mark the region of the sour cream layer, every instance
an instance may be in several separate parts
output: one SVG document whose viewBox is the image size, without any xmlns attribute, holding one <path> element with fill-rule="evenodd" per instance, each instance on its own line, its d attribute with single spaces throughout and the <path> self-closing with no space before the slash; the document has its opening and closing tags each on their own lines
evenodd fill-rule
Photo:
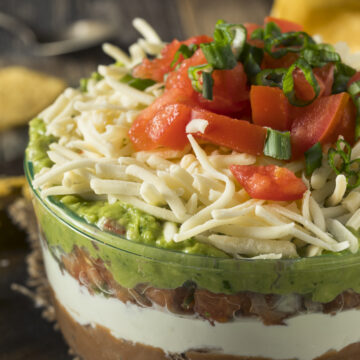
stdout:
<svg viewBox="0 0 360 360">
<path fill-rule="evenodd" d="M 360 341 L 359 329 L 360 317 L 360 310 L 350 310 L 341 312 L 334 316 L 319 313 L 299 315 L 286 321 L 286 326 L 275 325 L 267 327 L 257 320 L 244 318 L 234 322 L 224 323 L 217 323 L 213 327 L 209 322 L 191 317 L 183 317 L 154 308 L 145 308 L 132 304 L 125 304 L 114 298 L 106 297 L 101 294 L 91 295 L 86 287 L 82 286 L 71 276 L 65 271 L 61 270 L 57 262 L 47 249 L 43 249 L 43 255 L 48 278 L 57 299 L 64 307 L 76 322 L 82 325 L 100 325 L 110 330 L 111 334 L 116 338 L 160 348 L 169 353 L 183 353 L 190 349 L 213 349 L 220 353 L 247 356 L 261 356 L 276 359 L 284 359 L 295 358 L 299 360 L 309 360 L 326 353 L 329 349 L 339 350 L 352 343 Z"/>
</svg>

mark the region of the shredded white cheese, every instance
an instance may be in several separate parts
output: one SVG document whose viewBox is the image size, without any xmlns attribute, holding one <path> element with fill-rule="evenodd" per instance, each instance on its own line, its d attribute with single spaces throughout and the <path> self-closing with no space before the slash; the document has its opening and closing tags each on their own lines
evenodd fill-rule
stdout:
<svg viewBox="0 0 360 360">
<path fill-rule="evenodd" d="M 245 256 L 255 259 L 279 259 L 285 257 L 297 257 L 297 246 L 306 248 L 306 256 L 320 256 L 323 250 L 338 252 L 348 248 L 354 253 L 358 251 L 358 239 L 349 229 L 360 230 L 360 195 L 359 188 L 347 193 L 346 178 L 342 175 L 335 176 L 324 153 L 321 167 L 315 170 L 308 180 L 304 174 L 304 160 L 286 163 L 266 157 L 258 157 L 198 143 L 191 134 L 205 132 L 210 123 L 204 119 L 193 119 L 185 126 L 190 144 L 182 151 L 161 148 L 151 151 L 134 152 L 128 133 L 131 125 L 143 108 L 150 105 L 164 92 L 164 83 L 158 83 L 142 91 L 119 81 L 148 54 L 159 56 L 164 44 L 153 29 L 143 19 L 134 19 L 134 26 L 144 37 L 129 48 L 129 55 L 111 44 L 104 44 L 102 49 L 118 63 L 105 66 L 100 64 L 98 71 L 104 78 L 100 80 L 89 79 L 87 93 L 76 89 L 68 89 L 47 109 L 40 114 L 46 125 L 46 134 L 56 136 L 59 140 L 49 145 L 48 156 L 54 164 L 50 169 L 44 168 L 34 177 L 33 186 L 40 189 L 42 196 L 77 194 L 88 200 L 107 200 L 111 203 L 121 201 L 140 209 L 164 222 L 163 235 L 166 242 L 180 242 L 194 236 L 198 241 L 210 244 L 238 258 Z M 240 165 L 274 165 L 283 166 L 301 176 L 308 189 L 301 201 L 281 202 L 252 199 L 236 181 L 229 169 L 231 164 Z M 352 159 L 360 157 L 360 141 L 352 149 Z M 355 60 L 347 52 L 345 56 L 350 62 Z"/>
</svg>

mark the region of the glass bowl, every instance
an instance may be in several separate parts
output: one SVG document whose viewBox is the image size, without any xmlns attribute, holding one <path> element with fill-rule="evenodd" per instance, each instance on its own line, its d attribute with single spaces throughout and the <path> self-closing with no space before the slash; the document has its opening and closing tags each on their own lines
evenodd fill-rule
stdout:
<svg viewBox="0 0 360 360">
<path fill-rule="evenodd" d="M 33 203 L 39 226 L 39 233 L 46 270 L 60 327 L 67 342 L 84 360 L 121 359 L 125 360 L 198 359 L 278 359 L 297 359 L 302 360 L 319 359 L 360 359 L 360 310 L 360 260 L 357 254 L 324 255 L 310 258 L 263 260 L 219 258 L 190 254 L 161 248 L 126 239 L 116 227 L 108 226 L 106 231 L 88 223 L 64 206 L 58 199 L 51 197 L 44 199 L 32 185 L 33 176 L 32 163 L 25 159 L 25 173 L 33 195 Z"/>
</svg>

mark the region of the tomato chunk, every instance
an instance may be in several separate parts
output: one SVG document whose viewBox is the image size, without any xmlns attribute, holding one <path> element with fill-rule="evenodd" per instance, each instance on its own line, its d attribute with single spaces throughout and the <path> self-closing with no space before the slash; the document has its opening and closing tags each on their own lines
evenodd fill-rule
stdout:
<svg viewBox="0 0 360 360">
<path fill-rule="evenodd" d="M 245 23 L 243 24 L 247 31 L 247 40 L 250 40 L 251 36 L 254 30 L 255 31 L 257 29 L 262 28 L 262 26 L 258 24 L 254 23 Z"/>
<path fill-rule="evenodd" d="M 205 99 L 202 94 L 195 91 L 192 86 L 188 74 L 189 67 L 195 66 L 207 63 L 206 59 L 201 49 L 198 49 L 192 57 L 183 61 L 178 70 L 171 72 L 168 77 L 166 83 L 166 89 L 170 89 L 177 88 L 182 89 L 183 93 L 190 97 L 195 98 L 198 105 L 203 108 L 218 113 L 228 115 L 234 117 L 242 116 L 249 107 L 249 91 L 247 85 L 247 78 L 242 64 L 238 63 L 232 70 L 215 70 L 212 75 L 214 81 L 213 90 L 213 99 L 209 100 Z"/>
<path fill-rule="evenodd" d="M 291 129 L 292 149 L 294 159 L 295 158 L 299 157 L 308 149 L 316 143 L 320 141 L 323 144 L 335 142 L 340 133 L 339 123 L 343 117 L 345 108 L 349 100 L 349 95 L 346 93 L 340 93 L 334 95 L 322 97 L 317 99 L 311 104 L 302 108 L 292 108 L 292 114 L 294 118 Z"/>
<path fill-rule="evenodd" d="M 290 130 L 289 102 L 283 92 L 280 88 L 265 86 L 252 86 L 250 92 L 250 97 L 252 113 L 252 120 L 255 125 L 266 126 L 281 131 Z"/>
<path fill-rule="evenodd" d="M 177 150 L 182 150 L 188 142 L 185 129 L 187 124 L 190 120 L 191 110 L 189 106 L 182 104 L 172 104 L 174 105 L 169 105 L 159 110 L 155 115 L 148 123 L 146 127 L 146 131 L 152 142 L 160 146 L 168 147 Z"/>
<path fill-rule="evenodd" d="M 191 115 L 191 119 L 203 119 L 208 121 L 208 125 L 205 130 L 204 134 L 200 133 L 194 133 L 196 137 L 218 145 L 227 147 L 239 152 L 244 152 L 249 154 L 258 155 L 262 155 L 266 136 L 266 129 L 260 126 L 252 124 L 243 120 L 239 120 L 222 115 L 220 115 L 204 110 L 193 109 Z"/>
<path fill-rule="evenodd" d="M 279 201 L 291 201 L 301 199 L 307 188 L 301 179 L 297 177 L 293 172 L 285 168 L 273 165 L 262 166 L 250 165 L 231 165 L 230 169 L 233 174 L 239 183 L 243 186 L 246 191 L 252 198 L 257 199 Z"/>
<path fill-rule="evenodd" d="M 267 69 L 286 68 L 290 67 L 298 58 L 300 56 L 296 53 L 292 53 L 290 52 L 286 54 L 280 58 L 277 59 L 272 57 L 272 56 L 265 52 L 264 55 L 261 66 L 262 69 Z"/>
<path fill-rule="evenodd" d="M 129 136 L 134 148 L 136 151 L 145 150 L 151 150 L 157 147 L 158 145 L 149 135 L 148 131 L 149 127 L 148 124 L 156 115 L 159 111 L 169 105 L 176 104 L 187 104 L 189 105 L 195 103 L 192 99 L 184 94 L 180 89 L 174 89 L 167 91 L 160 97 L 155 100 L 150 106 L 143 110 L 135 120 L 132 125 L 129 132 Z"/>
<path fill-rule="evenodd" d="M 145 58 L 141 64 L 134 68 L 133 72 L 133 76 L 145 79 L 151 79 L 158 82 L 162 82 L 164 79 L 164 75 L 172 70 L 177 64 L 183 60 L 182 54 L 172 68 L 171 63 L 173 62 L 175 54 L 179 49 L 182 44 L 189 46 L 191 44 L 198 44 L 210 42 L 212 41 L 212 38 L 205 35 L 198 36 L 192 37 L 187 40 L 181 42 L 175 39 L 169 44 L 161 51 L 161 56 L 152 60 Z"/>
<path fill-rule="evenodd" d="M 333 63 L 329 63 L 322 67 L 318 67 L 313 69 L 314 74 L 318 81 L 321 80 L 321 82 L 319 82 L 321 89 L 319 96 L 327 96 L 331 95 L 334 78 L 334 72 L 335 66 Z"/>
<path fill-rule="evenodd" d="M 278 18 L 269 16 L 267 17 L 265 17 L 264 23 L 266 24 L 270 22 L 273 22 L 278 25 L 283 33 L 293 31 L 304 31 L 304 29 L 302 25 L 283 19 Z"/>
<path fill-rule="evenodd" d="M 353 102 L 354 101 L 349 100 L 344 110 L 344 112 L 340 121 L 335 131 L 334 130 L 334 134 L 340 134 L 344 136 L 344 139 L 352 145 L 355 143 L 355 136 L 356 114 L 356 108 Z M 338 139 L 334 138 L 333 140 L 334 142 Z"/>
</svg>

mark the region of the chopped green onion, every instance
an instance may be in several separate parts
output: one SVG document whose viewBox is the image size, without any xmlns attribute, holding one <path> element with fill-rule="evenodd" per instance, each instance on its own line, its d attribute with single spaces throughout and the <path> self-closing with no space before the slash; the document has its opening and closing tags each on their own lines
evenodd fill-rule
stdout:
<svg viewBox="0 0 360 360">
<path fill-rule="evenodd" d="M 216 28 L 214 34 L 214 38 L 216 42 L 223 43 L 224 41 L 230 43 L 234 55 L 237 60 L 239 59 L 245 45 L 247 36 L 247 30 L 243 25 L 239 24 L 229 24 L 223 21 L 217 21 Z"/>
<path fill-rule="evenodd" d="M 289 68 L 283 79 L 283 89 L 284 93 L 287 97 L 290 103 L 295 106 L 306 106 L 313 102 L 318 96 L 320 91 L 320 87 L 313 73 L 311 66 L 304 60 L 300 58 L 293 64 Z M 305 101 L 297 98 L 294 85 L 293 73 L 297 68 L 301 70 L 305 77 L 306 81 L 310 84 L 314 91 L 314 97 L 309 101 Z"/>
<path fill-rule="evenodd" d="M 353 160 L 347 165 L 345 169 L 347 181 L 347 186 L 349 189 L 353 189 L 359 186 L 360 186 L 360 158 L 358 158 Z"/>
<path fill-rule="evenodd" d="M 360 186 L 360 158 L 355 159 L 351 161 L 351 151 L 352 153 L 351 145 L 344 140 L 341 139 L 336 142 L 336 148 L 330 148 L 328 152 L 328 162 L 330 166 L 334 171 L 337 175 L 342 174 L 346 177 L 347 181 L 347 188 L 352 189 Z"/>
<path fill-rule="evenodd" d="M 188 46 L 184 44 L 182 44 L 179 48 L 177 52 L 175 53 L 174 58 L 170 66 L 173 67 L 179 59 L 180 55 L 182 55 L 184 59 L 190 58 L 198 48 L 198 45 L 196 44 L 191 44 Z"/>
<path fill-rule="evenodd" d="M 355 135 L 355 139 L 358 140 L 360 137 L 360 80 L 356 81 L 355 81 L 348 87 L 348 91 L 356 107 L 357 112 L 356 119 Z"/>
<path fill-rule="evenodd" d="M 80 91 L 83 92 L 87 92 L 87 89 L 89 78 L 81 78 L 80 81 Z"/>
<path fill-rule="evenodd" d="M 103 79 L 104 78 L 101 74 L 97 72 L 93 72 L 89 78 L 81 78 L 80 81 L 80 85 L 79 87 L 81 92 L 87 92 L 88 90 L 88 83 L 91 79 L 96 81 L 97 82 Z"/>
<path fill-rule="evenodd" d="M 339 62 L 335 64 L 334 79 L 332 89 L 332 93 L 335 94 L 348 91 L 347 90 L 347 84 L 350 79 L 356 72 L 356 70 L 349 66 L 343 63 Z"/>
<path fill-rule="evenodd" d="M 146 79 L 136 78 L 129 74 L 127 74 L 123 77 L 122 77 L 120 81 L 127 84 L 132 87 L 142 91 L 144 90 L 150 86 L 154 85 L 156 83 L 154 80 L 150 79 Z"/>
<path fill-rule="evenodd" d="M 211 76 L 213 71 L 213 67 L 209 64 L 205 64 L 196 66 L 189 67 L 188 71 L 188 75 L 191 81 L 192 86 L 194 90 L 198 92 L 202 92 L 204 97 L 210 100 L 212 99 L 212 92 L 213 80 Z M 206 72 L 209 75 L 205 75 Z"/>
<path fill-rule="evenodd" d="M 334 47 L 330 44 L 324 43 L 318 43 L 314 44 L 311 44 L 311 48 L 314 49 L 320 50 L 324 50 L 328 51 L 333 52 L 335 51 Z"/>
<path fill-rule="evenodd" d="M 286 32 L 288 33 L 283 33 L 278 36 L 265 38 L 264 45 L 264 49 L 268 54 L 274 58 L 281 58 L 289 52 L 293 52 L 297 53 L 303 50 L 310 44 L 314 43 L 313 39 L 305 32 Z"/>
<path fill-rule="evenodd" d="M 323 156 L 321 144 L 322 143 L 318 142 L 305 152 L 306 169 L 305 171 L 307 176 L 310 176 L 313 172 L 313 171 L 321 166 L 322 162 L 322 158 Z"/>
<path fill-rule="evenodd" d="M 303 57 L 311 66 L 316 67 L 321 67 L 325 65 L 330 62 L 336 62 L 341 61 L 341 58 L 339 54 L 333 51 L 331 51 L 320 49 L 315 49 L 305 48 L 302 53 Z"/>
<path fill-rule="evenodd" d="M 207 61 L 214 69 L 218 69 L 222 70 L 227 69 L 231 69 L 235 67 L 237 63 L 236 59 L 232 51 L 231 47 L 229 43 L 224 43 L 212 42 L 210 43 L 202 43 L 200 46 L 204 54 Z"/>
<path fill-rule="evenodd" d="M 273 129 L 267 129 L 267 135 L 264 147 L 264 155 L 272 157 L 279 160 L 289 160 L 292 154 L 291 149 L 291 144 L 290 133 L 289 131 L 285 132 L 281 132 Z"/>
<path fill-rule="evenodd" d="M 274 22 L 269 22 L 265 25 L 264 32 L 264 39 L 278 37 L 282 35 L 281 30 L 279 26 Z"/>
<path fill-rule="evenodd" d="M 244 26 L 240 24 L 229 24 L 220 19 L 216 25 L 214 33 L 214 41 L 210 43 L 202 43 L 200 46 L 208 62 L 214 69 L 224 70 L 225 69 L 231 69 L 235 67 L 246 43 L 247 32 Z"/>
<path fill-rule="evenodd" d="M 104 78 L 101 74 L 97 72 L 93 72 L 91 75 L 91 79 L 96 80 L 94 81 L 99 81 L 104 79 Z"/>
<path fill-rule="evenodd" d="M 204 71 L 202 73 L 203 82 L 203 86 L 202 93 L 203 97 L 209 100 L 212 100 L 213 98 L 213 87 L 214 81 L 211 73 Z"/>
<path fill-rule="evenodd" d="M 213 33 L 214 39 L 214 41 L 218 43 L 224 43 L 231 44 L 234 36 L 234 34 L 225 26 L 228 25 L 225 20 L 218 20 L 215 26 L 214 35 Z"/>
<path fill-rule="evenodd" d="M 263 49 L 253 46 L 247 43 L 246 42 L 241 58 L 244 68 L 246 75 L 252 84 L 254 80 L 256 75 L 261 71 L 261 64 L 263 57 L 264 54 Z"/>
<path fill-rule="evenodd" d="M 287 69 L 283 68 L 280 68 L 276 69 L 266 69 L 261 71 L 256 75 L 254 83 L 256 85 L 260 85 L 274 87 L 278 87 L 282 89 L 283 85 L 283 80 L 284 76 L 287 71 Z"/>
<path fill-rule="evenodd" d="M 226 24 L 223 20 L 219 20 L 216 25 L 214 33 L 214 41 L 210 43 L 204 43 L 200 44 L 200 46 L 208 63 L 215 69 L 223 70 L 224 69 L 231 69 L 236 66 L 237 60 L 232 50 L 231 45 L 234 38 L 234 32 L 230 31 Z"/>
<path fill-rule="evenodd" d="M 252 33 L 250 37 L 251 40 L 264 40 L 264 29 L 260 28 L 256 29 L 252 32 Z"/>
</svg>

